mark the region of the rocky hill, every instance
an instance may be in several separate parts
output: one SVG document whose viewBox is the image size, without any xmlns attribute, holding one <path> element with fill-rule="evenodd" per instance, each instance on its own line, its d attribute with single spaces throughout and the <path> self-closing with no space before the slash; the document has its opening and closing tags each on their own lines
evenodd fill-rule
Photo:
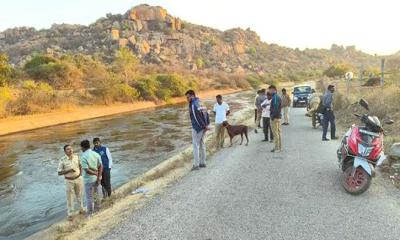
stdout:
<svg viewBox="0 0 400 240">
<path fill-rule="evenodd" d="M 221 31 L 214 29 L 185 22 L 178 18 L 170 15 L 164 8 L 145 5 L 139 5 L 122 14 L 113 15 L 109 14 L 88 26 L 63 24 L 55 24 L 49 29 L 38 30 L 27 27 L 8 29 L 0 33 L 0 51 L 8 54 L 12 63 L 20 65 L 30 59 L 32 54 L 39 53 L 48 53 L 56 56 L 68 53 L 75 54 L 79 53 L 96 56 L 106 62 L 111 62 L 115 54 L 115 50 L 121 47 L 127 47 L 133 51 L 144 64 L 156 64 L 168 67 L 174 67 L 178 66 L 189 70 L 206 69 L 228 72 L 253 72 L 261 74 L 272 74 L 276 76 L 288 76 L 301 74 L 310 77 L 326 68 L 331 64 L 344 62 L 354 67 L 371 65 L 379 66 L 378 60 L 372 56 L 361 52 L 352 47 L 345 47 L 334 45 L 329 50 L 307 49 L 302 51 L 298 49 L 292 49 L 262 42 L 257 34 L 249 29 L 243 30 L 238 28 L 225 31 Z"/>
</svg>

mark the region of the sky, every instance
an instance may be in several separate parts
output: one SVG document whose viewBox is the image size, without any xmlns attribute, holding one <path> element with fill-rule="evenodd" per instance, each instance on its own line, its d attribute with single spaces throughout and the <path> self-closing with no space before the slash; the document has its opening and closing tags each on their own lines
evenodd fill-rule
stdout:
<svg viewBox="0 0 400 240">
<path fill-rule="evenodd" d="M 358 49 L 371 54 L 385 55 L 394 53 L 400 50 L 400 35 L 398 23 L 400 22 L 400 1 L 394 0 L 245 0 L 121 0 L 1 0 L 0 5 L 0 31 L 17 26 L 31 26 L 38 29 L 48 28 L 54 23 L 89 24 L 109 13 L 124 13 L 133 6 L 144 3 L 161 6 L 167 9 L 170 14 L 190 22 L 223 30 L 236 27 L 249 28 L 257 32 L 263 41 L 293 48 L 330 48 L 333 43 L 344 46 L 355 45 Z"/>
</svg>

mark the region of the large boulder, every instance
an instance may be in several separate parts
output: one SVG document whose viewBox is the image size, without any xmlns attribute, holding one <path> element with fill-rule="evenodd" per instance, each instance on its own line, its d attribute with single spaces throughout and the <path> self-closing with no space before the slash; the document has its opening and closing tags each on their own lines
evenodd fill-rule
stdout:
<svg viewBox="0 0 400 240">
<path fill-rule="evenodd" d="M 389 153 L 389 157 L 394 160 L 400 160 L 400 143 L 394 143 L 390 148 Z"/>
<path fill-rule="evenodd" d="M 130 10 L 128 15 L 131 20 L 153 21 L 165 21 L 166 15 L 167 17 L 167 12 L 164 8 L 157 6 L 150 6 L 146 4 L 142 4 L 142 5 L 137 6 Z"/>
<path fill-rule="evenodd" d="M 119 47 L 126 47 L 128 43 L 128 39 L 124 38 L 120 38 L 122 39 L 119 39 Z"/>
<path fill-rule="evenodd" d="M 112 29 L 111 31 L 111 35 L 113 40 L 119 40 L 120 36 L 119 35 L 119 30 L 117 29 Z"/>
<path fill-rule="evenodd" d="M 139 52 L 141 55 L 145 55 L 149 53 L 151 49 L 150 45 L 149 44 L 146 40 L 143 40 L 139 43 L 137 43 L 137 47 L 139 51 Z"/>
<path fill-rule="evenodd" d="M 182 30 L 182 25 L 181 20 L 170 15 L 167 12 L 164 8 L 157 6 L 151 6 L 143 4 L 133 8 L 126 13 L 125 16 L 127 19 L 133 22 L 133 29 L 139 31 L 143 30 L 150 31 L 159 31 L 178 30 Z"/>
</svg>

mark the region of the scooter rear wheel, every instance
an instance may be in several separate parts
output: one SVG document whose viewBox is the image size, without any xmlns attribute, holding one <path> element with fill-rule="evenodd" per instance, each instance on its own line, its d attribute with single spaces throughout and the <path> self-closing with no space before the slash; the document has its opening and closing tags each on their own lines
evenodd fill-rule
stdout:
<svg viewBox="0 0 400 240">
<path fill-rule="evenodd" d="M 355 169 L 354 176 L 352 176 L 353 172 L 353 167 L 354 166 L 350 165 L 345 170 L 343 174 L 342 184 L 345 190 L 349 193 L 353 195 L 357 195 L 361 194 L 366 191 L 369 187 L 371 183 L 371 177 L 362 167 L 358 167 Z"/>
</svg>

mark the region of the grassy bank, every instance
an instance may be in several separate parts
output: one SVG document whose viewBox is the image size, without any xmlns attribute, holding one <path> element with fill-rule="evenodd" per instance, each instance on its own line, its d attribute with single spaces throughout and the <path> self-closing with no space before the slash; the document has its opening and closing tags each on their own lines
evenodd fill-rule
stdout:
<svg viewBox="0 0 400 240">
<path fill-rule="evenodd" d="M 95 239 L 100 237 L 119 224 L 123 219 L 134 211 L 142 207 L 153 197 L 159 194 L 170 184 L 183 177 L 190 172 L 192 162 L 192 148 L 188 147 L 179 154 L 164 161 L 152 169 L 148 171 L 141 176 L 125 184 L 116 190 L 112 197 L 103 202 L 101 211 L 88 220 L 82 217 L 78 217 L 72 222 L 64 221 L 54 224 L 47 229 L 27 238 L 33 240 L 62 239 Z M 215 147 L 213 134 L 208 133 L 206 140 L 208 157 L 217 151 Z M 251 126 L 253 120 L 251 116 L 252 112 L 250 112 L 237 121 Z M 151 190 L 145 194 L 141 193 L 132 195 L 131 192 L 139 187 L 142 187 Z"/>
</svg>

